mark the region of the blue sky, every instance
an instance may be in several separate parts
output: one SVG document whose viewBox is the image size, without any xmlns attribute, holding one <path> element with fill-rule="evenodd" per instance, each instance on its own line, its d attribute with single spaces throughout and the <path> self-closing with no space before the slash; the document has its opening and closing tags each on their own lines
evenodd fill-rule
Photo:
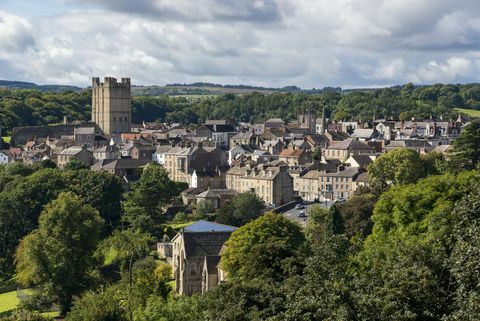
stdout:
<svg viewBox="0 0 480 321">
<path fill-rule="evenodd" d="M 480 1 L 472 0 L 202 0 L 46 0 L 36 1 L 0 0 L 0 79 L 4 79 L 87 86 L 93 76 L 130 76 L 134 84 L 158 84 L 202 81 L 229 84 L 244 84 L 270 86 L 296 85 L 306 88 L 329 86 L 341 86 L 346 88 L 386 86 L 411 82 L 421 84 L 478 82 L 480 77 Z"/>
</svg>

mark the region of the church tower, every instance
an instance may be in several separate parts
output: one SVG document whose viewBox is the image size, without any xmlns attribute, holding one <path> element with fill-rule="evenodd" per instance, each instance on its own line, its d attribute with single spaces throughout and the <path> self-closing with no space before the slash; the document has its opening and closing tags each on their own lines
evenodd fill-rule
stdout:
<svg viewBox="0 0 480 321">
<path fill-rule="evenodd" d="M 103 83 L 100 82 L 100 78 L 94 77 L 92 80 L 92 122 L 96 123 L 101 128 L 104 133 L 108 135 L 116 133 L 129 132 L 131 131 L 131 93 L 130 78 L 121 78 L 120 84 L 115 77 L 105 77 Z"/>
</svg>

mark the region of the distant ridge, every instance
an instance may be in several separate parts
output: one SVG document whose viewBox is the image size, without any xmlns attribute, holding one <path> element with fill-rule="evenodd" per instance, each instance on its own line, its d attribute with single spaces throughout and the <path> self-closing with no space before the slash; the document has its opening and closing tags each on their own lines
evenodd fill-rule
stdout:
<svg viewBox="0 0 480 321">
<path fill-rule="evenodd" d="M 33 89 L 45 92 L 52 92 L 75 91 L 80 91 L 83 89 L 77 86 L 61 85 L 38 85 L 34 83 L 28 82 L 18 81 L 0 80 L 0 88 L 15 89 Z"/>
</svg>

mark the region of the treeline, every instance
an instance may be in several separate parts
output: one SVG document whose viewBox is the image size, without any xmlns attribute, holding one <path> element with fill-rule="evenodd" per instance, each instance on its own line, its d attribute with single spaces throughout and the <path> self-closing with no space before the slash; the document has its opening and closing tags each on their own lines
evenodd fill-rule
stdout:
<svg viewBox="0 0 480 321">
<path fill-rule="evenodd" d="M 327 116 L 335 120 L 369 120 L 375 117 L 398 118 L 402 119 L 438 117 L 442 116 L 447 120 L 458 115 L 454 108 L 480 109 L 480 84 L 419 86 L 407 85 L 368 91 L 356 90 L 346 94 L 332 89 L 320 94 L 292 93 L 280 93 L 266 94 L 254 93 L 243 95 L 228 94 L 214 97 L 209 96 L 199 99 L 191 99 L 161 95 L 157 97 L 145 96 L 136 96 L 132 98 L 133 120 L 136 124 L 145 121 L 180 122 L 186 124 L 196 124 L 208 118 L 213 119 L 227 118 L 245 122 L 261 122 L 272 117 L 278 117 L 288 120 L 295 119 L 298 112 L 308 108 L 320 115 L 322 108 L 326 108 Z M 77 120 L 90 120 L 91 94 L 89 90 L 80 92 L 44 93 L 33 90 L 0 90 L 0 125 L 8 131 L 17 126 L 49 124 L 61 122 L 64 115 Z"/>
</svg>

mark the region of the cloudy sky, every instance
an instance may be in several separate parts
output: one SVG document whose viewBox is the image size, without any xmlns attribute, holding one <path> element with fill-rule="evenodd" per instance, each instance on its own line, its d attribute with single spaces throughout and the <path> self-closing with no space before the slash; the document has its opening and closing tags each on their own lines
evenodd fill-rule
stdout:
<svg viewBox="0 0 480 321">
<path fill-rule="evenodd" d="M 200 81 L 228 84 L 243 84 L 271 86 L 299 85 L 303 88 L 320 88 L 324 86 L 361 87 L 385 86 L 412 82 L 420 84 L 480 82 L 480 1 L 476 0 L 30 0 L 0 0 L 0 79 L 31 81 L 43 84 L 69 84 L 87 86 L 92 76 L 130 76 L 134 84 L 163 84 L 177 82 L 185 83 Z"/>
</svg>

